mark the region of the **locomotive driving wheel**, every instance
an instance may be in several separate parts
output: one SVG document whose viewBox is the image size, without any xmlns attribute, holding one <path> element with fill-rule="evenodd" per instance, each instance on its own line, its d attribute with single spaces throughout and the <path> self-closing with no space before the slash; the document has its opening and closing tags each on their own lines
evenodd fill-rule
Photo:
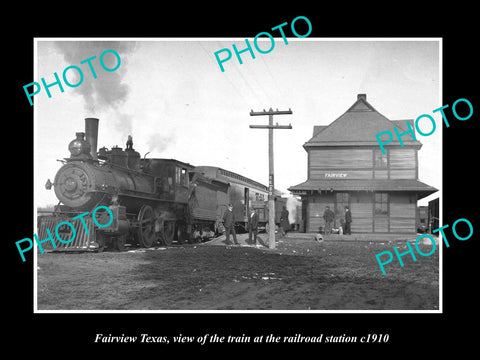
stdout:
<svg viewBox="0 0 480 360">
<path fill-rule="evenodd" d="M 164 245 L 169 246 L 171 245 L 174 237 L 175 231 L 175 221 L 165 221 L 164 224 L 163 239 Z"/>
<path fill-rule="evenodd" d="M 188 241 L 187 230 L 187 224 L 186 224 L 183 222 L 178 222 L 176 228 L 177 240 L 179 244 L 184 244 L 187 239 Z"/>
<path fill-rule="evenodd" d="M 148 248 L 154 245 L 156 240 L 155 227 L 155 215 L 154 211 L 152 207 L 148 205 L 144 205 L 140 210 L 138 216 L 139 225 L 138 232 L 138 238 L 141 246 Z"/>
</svg>

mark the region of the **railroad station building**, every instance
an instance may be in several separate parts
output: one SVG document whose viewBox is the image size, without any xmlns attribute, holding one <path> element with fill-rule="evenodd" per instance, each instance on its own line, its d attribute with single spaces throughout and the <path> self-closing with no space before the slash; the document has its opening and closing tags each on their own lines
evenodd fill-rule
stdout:
<svg viewBox="0 0 480 360">
<path fill-rule="evenodd" d="M 396 137 L 385 148 L 387 154 L 383 154 L 375 136 L 378 132 L 391 131 L 393 135 L 395 126 L 400 133 L 408 131 L 407 121 L 414 130 L 414 120 L 390 120 L 378 112 L 367 100 L 366 94 L 358 94 L 357 99 L 347 111 L 327 126 L 314 126 L 312 138 L 303 145 L 308 157 L 308 180 L 289 188 L 292 193 L 301 197 L 305 232 L 317 232 L 324 224 L 323 214 L 327 205 L 335 212 L 335 227 L 340 226 L 340 220 L 344 218 L 345 206 L 349 207 L 353 219 L 351 226 L 352 233 L 416 233 L 417 201 L 437 191 L 437 189 L 418 180 L 418 152 L 423 145 L 418 141 L 414 141 L 410 134 L 402 137 L 403 147 Z"/>
</svg>

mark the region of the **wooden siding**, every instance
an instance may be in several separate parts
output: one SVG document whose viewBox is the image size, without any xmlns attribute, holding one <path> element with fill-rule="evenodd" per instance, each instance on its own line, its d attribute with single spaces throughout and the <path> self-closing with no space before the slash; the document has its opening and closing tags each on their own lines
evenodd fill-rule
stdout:
<svg viewBox="0 0 480 360">
<path fill-rule="evenodd" d="M 385 168 L 376 167 L 374 163 L 374 149 L 343 148 L 339 149 L 310 149 L 308 160 L 308 175 L 309 179 L 358 179 L 414 179 L 418 178 L 418 168 L 417 149 L 404 147 L 400 148 L 390 148 L 388 151 L 388 160 Z"/>
<path fill-rule="evenodd" d="M 392 169 L 396 169 L 415 168 L 415 154 L 416 150 L 411 148 L 403 148 L 395 149 L 393 148 L 389 150 L 389 154 L 390 168 Z"/>
<path fill-rule="evenodd" d="M 395 218 L 412 218 L 412 219 L 416 218 L 416 205 L 415 203 L 411 204 L 402 204 L 393 202 L 396 200 L 391 199 L 390 206 L 390 217 Z"/>
<path fill-rule="evenodd" d="M 377 179 L 388 179 L 389 173 L 388 175 L 388 170 L 375 170 L 374 173 L 374 178 Z"/>
<path fill-rule="evenodd" d="M 390 232 L 407 233 L 416 233 L 416 200 L 415 195 L 409 194 L 408 193 L 394 194 L 392 193 L 390 196 Z"/>
<path fill-rule="evenodd" d="M 351 225 L 351 231 L 354 233 L 369 233 L 373 231 L 372 227 L 373 223 L 372 218 L 359 218 L 355 217 L 352 222 Z M 353 215 L 353 210 L 352 213 Z"/>
<path fill-rule="evenodd" d="M 410 148 L 402 148 L 398 149 L 389 149 L 389 161 L 390 179 L 416 179 L 418 174 L 417 167 L 417 150 Z"/>
<path fill-rule="evenodd" d="M 345 169 L 371 168 L 373 166 L 372 149 L 313 149 L 309 151 L 309 164 L 310 168 L 314 167 L 318 167 L 326 169 L 336 169 L 340 168 Z"/>
<path fill-rule="evenodd" d="M 352 220 L 351 229 L 353 233 L 372 232 L 373 230 L 373 193 L 353 193 L 351 197 L 350 209 L 352 214 Z"/>
<path fill-rule="evenodd" d="M 390 179 L 416 179 L 416 171 L 415 169 L 411 169 L 393 170 L 391 168 L 390 173 Z"/>
<path fill-rule="evenodd" d="M 415 219 L 406 218 L 402 219 L 399 218 L 395 219 L 391 218 L 393 219 L 390 219 L 390 232 L 395 233 L 416 233 L 415 224 Z"/>
<path fill-rule="evenodd" d="M 376 232 L 385 233 L 389 231 L 389 218 L 386 216 L 382 217 L 378 217 L 378 216 L 374 218 L 374 232 Z"/>
</svg>

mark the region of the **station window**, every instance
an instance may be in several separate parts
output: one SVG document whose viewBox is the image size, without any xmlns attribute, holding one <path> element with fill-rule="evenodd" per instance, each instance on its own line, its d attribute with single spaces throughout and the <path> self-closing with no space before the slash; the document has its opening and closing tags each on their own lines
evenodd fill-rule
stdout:
<svg viewBox="0 0 480 360">
<path fill-rule="evenodd" d="M 374 214 L 377 216 L 388 216 L 388 193 L 375 193 L 375 201 Z"/>
<path fill-rule="evenodd" d="M 345 206 L 349 206 L 349 193 L 343 192 L 340 192 L 336 193 L 336 212 L 340 214 L 341 213 L 345 210 Z"/>
<path fill-rule="evenodd" d="M 381 150 L 382 149 L 374 149 L 374 167 L 377 169 L 386 169 L 388 165 L 388 156 L 387 158 L 388 153 L 384 155 Z"/>
</svg>

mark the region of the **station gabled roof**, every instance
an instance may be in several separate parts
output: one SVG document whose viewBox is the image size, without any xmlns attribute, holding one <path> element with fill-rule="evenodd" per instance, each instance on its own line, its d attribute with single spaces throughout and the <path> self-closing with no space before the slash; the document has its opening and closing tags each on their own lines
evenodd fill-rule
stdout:
<svg viewBox="0 0 480 360">
<path fill-rule="evenodd" d="M 390 131 L 393 135 L 393 140 L 389 145 L 400 145 L 397 137 L 394 131 L 395 126 L 400 133 L 406 132 L 408 128 L 406 123 L 409 122 L 413 130 L 414 124 L 413 120 L 390 120 L 376 110 L 366 99 L 366 94 L 358 94 L 356 102 L 343 114 L 327 126 L 314 126 L 314 130 L 313 137 L 304 144 L 304 148 L 319 146 L 370 146 L 374 145 L 378 146 L 376 135 L 381 132 L 386 131 Z M 405 146 L 416 146 L 420 147 L 423 145 L 418 141 L 414 141 L 411 135 L 408 134 L 402 137 L 402 141 Z"/>
</svg>

